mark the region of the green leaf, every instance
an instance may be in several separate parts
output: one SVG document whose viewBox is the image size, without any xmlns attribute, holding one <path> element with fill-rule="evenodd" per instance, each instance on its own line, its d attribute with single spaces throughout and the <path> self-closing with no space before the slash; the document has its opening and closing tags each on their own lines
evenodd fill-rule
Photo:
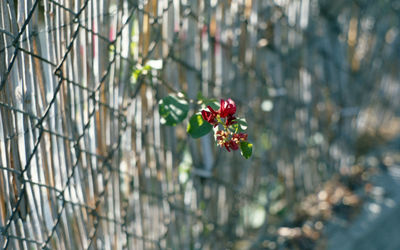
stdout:
<svg viewBox="0 0 400 250">
<path fill-rule="evenodd" d="M 159 113 L 161 117 L 161 124 L 165 125 L 174 126 L 179 123 L 183 121 L 186 117 L 189 109 L 189 105 L 187 101 L 181 97 L 179 97 L 175 95 L 169 95 L 159 101 Z"/>
<path fill-rule="evenodd" d="M 198 104 L 201 104 L 202 108 L 203 109 L 207 109 L 207 106 L 211 106 L 214 110 L 218 110 L 220 107 L 220 103 L 217 99 L 211 98 L 213 99 L 209 99 L 203 96 L 201 92 L 198 92 L 197 96 Z"/>
<path fill-rule="evenodd" d="M 142 69 L 135 69 L 134 71 L 133 69 L 132 76 L 135 83 L 137 82 L 137 80 L 142 73 Z"/>
<path fill-rule="evenodd" d="M 235 132 L 244 132 L 247 128 L 248 126 L 246 120 L 243 118 L 239 118 L 235 119 L 236 123 L 231 126 L 235 129 Z"/>
<path fill-rule="evenodd" d="M 244 158 L 249 159 L 252 154 L 252 152 L 253 144 L 249 143 L 250 142 L 242 141 L 244 142 L 240 142 L 240 147 L 241 153 Z"/>
<path fill-rule="evenodd" d="M 132 74 L 132 78 L 133 76 L 135 83 L 141 75 L 147 75 L 148 73 L 152 68 L 148 65 L 146 65 L 143 67 L 140 65 L 138 65 L 135 70 L 133 70 Z"/>
<path fill-rule="evenodd" d="M 201 92 L 198 92 L 197 97 L 198 100 L 202 102 L 206 101 L 207 100 L 206 96 L 205 98 Z"/>
<path fill-rule="evenodd" d="M 209 133 L 212 129 L 212 125 L 208 123 L 209 122 L 203 120 L 202 116 L 200 113 L 196 113 L 190 118 L 189 123 L 187 127 L 187 132 L 194 138 L 199 138 Z"/>
<path fill-rule="evenodd" d="M 211 106 L 216 112 L 220 107 L 220 103 L 215 99 L 209 99 L 207 100 L 206 100 L 202 103 L 204 103 L 204 110 L 207 106 Z"/>
</svg>

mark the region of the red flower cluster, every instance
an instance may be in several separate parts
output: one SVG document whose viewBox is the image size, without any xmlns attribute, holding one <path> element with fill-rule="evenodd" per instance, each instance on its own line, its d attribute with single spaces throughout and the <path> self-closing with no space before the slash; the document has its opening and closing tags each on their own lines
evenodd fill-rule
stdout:
<svg viewBox="0 0 400 250">
<path fill-rule="evenodd" d="M 202 110 L 202 118 L 211 124 L 215 127 L 218 125 L 218 118 L 225 118 L 225 126 L 229 126 L 235 123 L 234 120 L 237 118 L 233 115 L 236 113 L 236 106 L 233 100 L 229 99 L 226 101 L 222 99 L 221 99 L 220 103 L 220 107 L 218 111 L 215 111 L 211 106 L 207 106 L 210 111 Z"/>
<path fill-rule="evenodd" d="M 216 136 L 217 144 L 222 147 L 224 146 L 230 153 L 230 149 L 234 150 L 238 150 L 239 149 L 239 145 L 241 141 L 246 141 L 248 135 L 243 133 L 233 133 L 230 131 L 219 130 L 216 132 Z"/>
<path fill-rule="evenodd" d="M 233 100 L 229 99 L 225 100 L 221 99 L 220 104 L 220 108 L 216 111 L 210 106 L 206 106 L 210 111 L 202 110 L 202 116 L 204 120 L 208 122 L 215 127 L 219 126 L 217 131 L 215 133 L 217 144 L 221 147 L 225 147 L 227 151 L 239 149 L 239 145 L 241 141 L 246 141 L 248 135 L 244 133 L 236 133 L 234 129 L 230 126 L 236 123 L 234 114 L 236 113 L 236 106 Z"/>
</svg>

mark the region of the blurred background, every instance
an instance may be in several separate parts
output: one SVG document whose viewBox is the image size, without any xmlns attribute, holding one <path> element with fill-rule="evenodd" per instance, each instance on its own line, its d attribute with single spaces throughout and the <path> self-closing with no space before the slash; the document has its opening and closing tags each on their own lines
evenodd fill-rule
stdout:
<svg viewBox="0 0 400 250">
<path fill-rule="evenodd" d="M 400 70 L 400 0 L 355 1 L 301 0 L 120 0 L 44 0 L 0 1 L 0 245 L 9 249 L 351 249 L 400 249 Z M 229 153 L 217 147 L 211 134 L 195 140 L 186 133 L 187 120 L 175 126 L 161 126 L 157 103 L 162 97 L 182 92 L 190 105 L 189 116 L 199 110 L 198 97 L 232 99 L 236 102 L 239 116 L 247 119 L 249 139 L 254 145 L 252 157 L 247 161 L 237 152 Z"/>
</svg>

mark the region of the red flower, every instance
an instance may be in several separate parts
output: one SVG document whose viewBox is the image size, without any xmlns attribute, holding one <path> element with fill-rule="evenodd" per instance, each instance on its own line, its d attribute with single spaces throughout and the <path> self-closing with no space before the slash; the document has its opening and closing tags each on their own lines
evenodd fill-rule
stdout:
<svg viewBox="0 0 400 250">
<path fill-rule="evenodd" d="M 216 123 L 215 116 L 210 112 L 203 110 L 201 112 L 203 119 L 211 124 L 212 124 Z"/>
<path fill-rule="evenodd" d="M 201 113 L 204 120 L 208 122 L 215 127 L 219 126 L 216 132 L 215 130 L 215 139 L 218 146 L 222 148 L 224 147 L 229 153 L 232 150 L 238 150 L 242 141 L 247 141 L 248 134 L 242 133 L 235 133 L 239 128 L 230 126 L 237 123 L 235 115 L 236 111 L 236 105 L 234 101 L 230 98 L 226 100 L 222 99 L 220 101 L 220 107 L 216 112 L 211 106 L 207 106 L 208 110 L 202 110 Z M 247 158 L 249 156 L 244 156 Z"/>
<path fill-rule="evenodd" d="M 202 111 L 202 116 L 204 120 L 205 120 L 211 124 L 215 126 L 217 125 L 217 120 L 215 119 L 218 114 L 218 112 L 214 110 L 213 110 L 211 106 L 208 106 L 208 109 L 212 112 L 210 112 L 203 110 Z"/>
<path fill-rule="evenodd" d="M 230 152 L 231 152 L 229 148 L 230 148 L 230 146 L 229 142 L 225 142 L 224 145 L 227 151 Z"/>
<path fill-rule="evenodd" d="M 216 137 L 217 141 L 219 144 L 223 144 L 228 136 L 229 136 L 228 132 L 222 130 L 218 130 L 216 133 Z"/>
<path fill-rule="evenodd" d="M 231 150 L 237 150 L 239 149 L 239 145 L 241 141 L 246 141 L 248 136 L 247 134 L 243 133 L 237 133 L 239 134 L 234 133 L 232 134 L 231 132 L 222 130 L 218 130 L 216 133 L 216 137 L 217 143 L 220 147 L 225 147 L 228 152 L 231 152 Z"/>
<path fill-rule="evenodd" d="M 249 135 L 242 133 L 238 133 L 240 134 L 233 134 L 231 140 L 225 144 L 226 149 L 230 152 L 229 148 L 233 150 L 237 150 L 239 149 L 239 145 L 241 141 L 246 141 L 248 136 Z"/>
<path fill-rule="evenodd" d="M 232 150 L 238 150 L 239 149 L 239 145 L 236 141 L 232 140 L 230 142 L 229 140 L 229 145 Z"/>
<path fill-rule="evenodd" d="M 229 98 L 225 101 L 226 100 L 221 99 L 220 103 L 220 107 L 219 112 L 221 118 L 224 118 L 230 115 L 231 116 L 233 116 L 236 112 L 236 106 L 233 100 Z"/>
<path fill-rule="evenodd" d="M 232 115 L 228 115 L 226 119 L 225 125 L 228 126 L 232 125 L 238 122 L 235 121 L 236 117 Z"/>
<path fill-rule="evenodd" d="M 234 151 L 239 149 L 239 143 L 236 141 L 232 139 L 230 141 L 226 142 L 223 144 L 228 152 L 232 152 L 231 151 L 230 149 L 234 150 Z"/>
<path fill-rule="evenodd" d="M 237 134 L 233 134 L 232 138 L 234 138 L 232 139 L 238 142 L 241 141 L 246 141 L 248 136 L 249 135 L 244 133 L 241 133 Z"/>
</svg>

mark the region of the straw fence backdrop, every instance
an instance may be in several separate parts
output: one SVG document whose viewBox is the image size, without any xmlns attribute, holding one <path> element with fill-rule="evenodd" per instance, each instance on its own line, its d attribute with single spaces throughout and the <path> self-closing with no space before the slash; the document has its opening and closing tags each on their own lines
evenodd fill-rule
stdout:
<svg viewBox="0 0 400 250">
<path fill-rule="evenodd" d="M 279 226 L 293 219 L 298 202 L 318 188 L 336 172 L 345 173 L 375 145 L 393 138 L 399 131 L 399 62 L 400 54 L 399 17 L 400 1 L 258 0 L 99 0 L 0 0 L 0 245 L 7 249 L 216 249 L 275 248 L 280 244 L 275 235 Z M 190 138 L 186 132 L 187 120 L 174 127 L 161 125 L 157 102 L 168 94 L 182 92 L 190 103 L 189 115 L 200 109 L 196 101 L 199 95 L 211 98 L 232 98 L 237 103 L 239 116 L 246 117 L 249 127 L 249 140 L 254 143 L 254 152 L 250 160 L 243 159 L 238 152 L 229 153 L 217 148 L 211 135 L 198 139 Z"/>
</svg>

